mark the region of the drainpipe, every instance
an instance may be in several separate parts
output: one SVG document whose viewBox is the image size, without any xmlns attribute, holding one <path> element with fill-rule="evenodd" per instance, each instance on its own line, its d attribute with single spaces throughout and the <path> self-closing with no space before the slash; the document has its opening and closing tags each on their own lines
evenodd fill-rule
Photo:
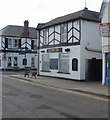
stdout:
<svg viewBox="0 0 110 120">
<path fill-rule="evenodd" d="M 37 48 L 38 56 L 38 64 L 37 75 L 39 76 L 40 64 L 40 32 L 41 31 L 37 30 L 38 42 L 38 48 L 37 46 L 38 50 Z"/>
</svg>

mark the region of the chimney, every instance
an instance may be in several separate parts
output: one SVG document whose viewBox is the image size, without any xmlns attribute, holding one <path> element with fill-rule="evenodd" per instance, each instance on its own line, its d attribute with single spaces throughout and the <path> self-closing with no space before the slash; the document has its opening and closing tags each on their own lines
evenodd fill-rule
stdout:
<svg viewBox="0 0 110 120">
<path fill-rule="evenodd" d="M 23 33 L 23 37 L 29 37 L 29 24 L 28 20 L 25 20 L 24 23 L 24 28 Z"/>
<path fill-rule="evenodd" d="M 84 10 L 88 10 L 87 6 L 86 8 L 85 6 Z"/>
</svg>

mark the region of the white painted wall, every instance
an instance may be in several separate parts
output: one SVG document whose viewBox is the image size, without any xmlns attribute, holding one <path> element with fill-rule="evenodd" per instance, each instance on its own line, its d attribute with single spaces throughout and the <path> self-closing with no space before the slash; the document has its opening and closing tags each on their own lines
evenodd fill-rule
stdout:
<svg viewBox="0 0 110 120">
<path fill-rule="evenodd" d="M 102 54 L 97 52 L 88 51 L 84 48 L 87 47 L 91 49 L 98 50 L 102 51 L 101 50 L 101 37 L 99 35 L 99 23 L 93 22 L 89 21 L 91 22 L 84 20 L 82 20 L 81 23 L 81 43 L 80 52 L 81 50 L 80 54 L 81 58 L 80 60 L 81 60 L 80 64 L 81 63 L 80 67 L 81 71 L 80 74 L 81 72 L 80 77 L 81 79 L 85 79 L 85 71 L 86 73 L 85 69 L 86 65 L 86 60 L 89 59 L 95 58 L 98 59 L 102 59 Z"/>
<path fill-rule="evenodd" d="M 2 64 L 1 68 L 8 68 L 7 65 L 8 61 L 7 63 L 8 58 L 8 57 L 12 57 L 12 61 L 11 64 L 12 62 L 12 66 L 13 68 L 13 64 L 14 60 L 13 62 L 15 56 L 16 57 L 18 58 L 18 67 L 21 69 L 25 67 L 23 64 L 23 60 L 25 57 L 25 56 L 23 53 L 22 55 L 18 53 L 6 53 L 7 59 L 6 61 L 3 61 L 2 59 Z M 38 56 L 35 54 L 28 54 L 27 52 L 26 56 L 27 60 L 27 67 L 31 67 L 31 58 L 34 57 L 35 59 L 35 66 L 37 69 Z M 1 58 L 3 55 L 3 53 L 1 53 Z"/>
<path fill-rule="evenodd" d="M 48 53 L 46 52 L 49 47 L 44 49 L 40 49 L 40 63 L 39 62 L 40 69 L 39 71 L 40 75 L 52 76 L 57 77 L 65 78 L 74 79 L 80 80 L 80 45 L 75 45 L 77 46 L 65 46 L 55 47 L 51 47 L 51 49 L 58 48 L 62 48 L 63 50 L 62 54 L 63 53 L 67 53 L 65 51 L 65 49 L 69 48 L 70 49 L 69 56 L 69 73 L 71 74 L 66 74 L 56 73 L 60 70 L 49 70 L 52 72 L 42 72 L 42 55 L 44 54 L 48 54 L 50 55 L 50 59 L 54 58 L 59 59 L 59 53 Z M 78 29 L 79 31 L 79 21 L 75 21 L 73 22 L 69 22 L 68 25 L 68 32 L 71 29 L 71 30 L 68 35 L 68 39 L 72 36 L 72 32 L 74 32 L 74 33 L 78 39 L 79 37 L 79 32 L 76 31 L 71 28 L 73 27 L 74 27 Z M 56 46 L 58 43 L 59 45 L 60 39 L 60 35 L 58 34 L 57 33 L 60 33 L 60 25 L 56 25 L 55 28 L 55 32 L 58 32 L 56 33 L 55 33 L 55 39 L 58 39 L 56 40 L 55 41 Z M 54 31 L 54 26 L 50 27 L 49 28 L 49 33 L 47 34 L 52 35 L 49 38 L 49 43 L 50 41 L 49 45 L 54 45 L 54 42 L 52 41 L 54 38 L 54 34 L 52 34 Z M 78 71 L 72 71 L 72 60 L 73 58 L 77 58 L 78 60 Z M 40 32 L 40 40 L 43 44 L 43 38 L 41 36 L 43 36 L 43 30 L 41 30 Z M 69 42 L 70 44 L 72 41 L 72 37 Z M 42 53 L 41 51 L 45 51 L 45 53 Z M 76 41 L 76 39 L 73 40 Z M 42 46 L 42 44 L 39 45 Z"/>
<path fill-rule="evenodd" d="M 50 55 L 50 59 L 53 58 L 59 58 L 59 54 L 57 53 L 46 53 L 46 50 L 48 49 L 41 49 L 40 52 L 40 72 L 39 70 L 40 75 L 44 75 L 58 77 L 67 78 L 72 79 L 83 80 L 85 79 L 86 67 L 86 60 L 89 59 L 95 58 L 98 59 L 102 59 L 102 57 L 101 53 L 94 52 L 88 51 L 84 48 L 86 47 L 100 51 L 101 51 L 101 37 L 99 35 L 99 23 L 83 20 L 81 22 L 81 45 L 65 46 L 58 47 L 63 49 L 63 52 L 61 53 L 65 53 L 65 49 L 69 48 L 70 49 L 69 56 L 69 73 L 71 74 L 64 74 L 58 73 L 57 74 L 58 70 L 49 70 L 52 72 L 42 72 L 42 55 L 44 54 L 48 54 Z M 75 21 L 73 22 L 69 22 L 68 25 L 68 31 L 71 30 L 69 33 L 68 35 L 68 39 L 72 36 L 72 32 L 74 32 L 74 35 L 78 38 L 80 37 L 78 32 L 76 30 L 72 31 L 72 29 L 71 31 L 72 26 L 80 30 L 79 21 Z M 78 60 L 78 71 L 72 71 L 72 60 L 73 58 L 77 58 Z M 56 30 L 59 34 L 60 32 L 60 25 L 56 25 L 58 26 L 55 26 L 55 32 Z M 54 31 L 54 27 L 50 27 L 49 30 L 49 34 L 50 34 Z M 60 36 L 58 39 L 58 35 L 55 34 L 55 36 L 60 42 Z M 50 42 L 53 38 L 53 36 L 52 35 L 49 39 Z M 43 30 L 40 32 L 42 33 L 41 35 L 43 36 Z M 45 53 L 41 53 L 41 51 L 45 51 Z M 74 37 L 74 41 L 76 41 L 77 43 L 77 41 Z M 69 42 L 73 41 L 72 40 L 71 38 Z M 43 40 L 41 37 L 41 41 L 43 42 Z M 50 48 L 53 49 L 53 48 L 54 47 Z M 51 44 L 53 44 L 52 42 Z"/>
<path fill-rule="evenodd" d="M 69 57 L 69 73 L 71 74 L 66 74 L 56 73 L 60 70 L 49 70 L 52 72 L 42 72 L 42 56 L 44 53 L 41 53 L 41 51 L 45 51 L 45 55 L 46 54 L 48 54 L 50 55 L 50 59 L 55 58 L 59 59 L 57 58 L 59 58 L 59 53 L 46 53 L 46 50 L 47 49 L 41 49 L 40 51 L 40 69 L 39 73 L 40 71 L 40 75 L 44 75 L 48 76 L 59 77 L 64 78 L 75 79 L 80 80 L 80 46 L 78 45 L 76 46 L 69 46 L 63 47 L 65 46 L 60 46 L 60 48 L 63 48 L 63 52 L 61 53 L 68 53 L 64 51 L 66 50 L 64 49 L 70 48 Z M 72 60 L 73 58 L 77 58 L 78 60 L 78 71 L 72 71 Z"/>
<path fill-rule="evenodd" d="M 54 41 L 52 41 L 54 38 L 54 32 L 53 34 L 54 30 L 54 26 L 49 27 L 49 31 L 48 29 L 49 33 L 48 31 L 49 39 L 49 45 L 57 45 L 58 43 L 59 45 L 60 39 L 60 35 L 59 35 L 60 33 L 60 29 L 60 25 L 56 25 L 55 27 L 55 31 L 56 33 L 57 32 L 56 34 L 55 32 L 55 38 L 56 40 L 55 39 L 55 44 L 54 43 Z M 77 30 L 73 29 L 72 29 L 70 28 L 74 27 L 79 30 L 80 30 L 79 24 L 79 20 L 71 22 L 68 22 L 67 26 L 68 24 L 68 31 L 71 29 L 71 30 L 68 35 L 68 40 L 72 35 L 72 31 L 74 33 L 74 37 L 75 36 L 79 39 L 79 32 Z M 43 31 L 45 30 L 41 30 L 40 33 L 40 39 L 41 43 L 43 43 Z M 74 38 L 74 42 L 78 42 L 75 38 Z M 72 37 L 69 42 L 70 44 L 72 41 Z M 43 45 L 41 44 L 40 44 L 41 47 Z M 57 34 L 58 32 L 59 33 L 59 34 Z"/>
<path fill-rule="evenodd" d="M 14 53 L 10 52 L 12 53 L 8 52 L 6 53 L 7 59 L 10 55 L 12 58 L 12 66 L 13 68 L 13 63 L 14 57 L 18 57 L 18 67 L 22 69 L 23 67 L 24 69 L 24 65 L 22 65 L 23 61 L 23 60 L 25 57 L 25 55 L 24 54 Z M 31 61 L 32 57 L 35 58 L 35 67 L 39 66 L 38 65 L 38 55 L 35 53 L 29 53 L 31 54 L 27 53 L 26 55 L 27 61 L 28 59 L 27 67 L 31 67 Z M 4 68 L 2 69 L 7 68 L 7 61 L 4 61 L 2 60 L 2 64 L 0 68 L 2 68 L 0 69 Z M 21 43 L 21 47 L 24 48 L 25 48 L 25 44 L 26 40 L 25 38 L 22 38 Z M 4 37 L 0 37 L 0 47 L 3 46 L 4 48 L 5 46 L 6 45 L 2 43 L 2 46 L 1 44 L 1 38 L 4 43 L 5 43 L 5 38 Z M 27 41 L 28 42 L 27 46 L 31 51 L 31 39 L 28 38 Z M 21 38 L 10 37 L 6 37 L 11 39 L 13 40 L 14 39 L 19 39 Z M 1 55 L 1 59 L 3 58 L 3 54 L 4 54 L 2 51 Z M 13 48 L 12 47 L 12 51 L 13 49 L 17 50 L 19 49 Z M 22 51 L 25 51 L 25 49 L 22 49 Z M 35 39 L 34 39 L 32 40 L 37 40 Z M 1 49 L 3 49 L 2 47 Z"/>
</svg>

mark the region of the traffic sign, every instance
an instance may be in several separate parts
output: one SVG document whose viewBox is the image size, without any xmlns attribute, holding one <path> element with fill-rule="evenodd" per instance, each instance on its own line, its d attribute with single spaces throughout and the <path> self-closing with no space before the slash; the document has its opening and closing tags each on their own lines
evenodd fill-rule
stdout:
<svg viewBox="0 0 110 120">
<path fill-rule="evenodd" d="M 110 23 L 101 23 L 100 26 L 100 36 L 103 37 L 110 37 Z"/>
</svg>

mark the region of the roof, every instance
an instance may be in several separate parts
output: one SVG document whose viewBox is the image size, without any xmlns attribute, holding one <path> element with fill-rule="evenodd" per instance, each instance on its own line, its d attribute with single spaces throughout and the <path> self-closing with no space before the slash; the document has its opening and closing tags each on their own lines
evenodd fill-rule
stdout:
<svg viewBox="0 0 110 120">
<path fill-rule="evenodd" d="M 9 25 L 0 30 L 0 35 L 4 36 L 17 37 L 22 37 L 23 32 L 24 28 L 24 26 L 19 26 Z M 29 27 L 29 37 L 32 38 L 37 38 L 37 32 L 35 28 Z"/>
<path fill-rule="evenodd" d="M 72 21 L 74 21 L 78 19 L 82 19 L 96 22 L 99 22 L 99 12 L 91 11 L 86 8 L 82 10 L 77 12 L 73 13 L 63 16 L 56 18 L 46 23 L 42 26 L 39 28 L 41 29 L 55 25 L 56 25 L 67 22 Z M 39 29 L 38 26 L 37 29 Z"/>
<path fill-rule="evenodd" d="M 40 23 L 37 25 L 37 29 L 39 29 L 44 25 L 46 24 L 44 23 Z"/>
</svg>

